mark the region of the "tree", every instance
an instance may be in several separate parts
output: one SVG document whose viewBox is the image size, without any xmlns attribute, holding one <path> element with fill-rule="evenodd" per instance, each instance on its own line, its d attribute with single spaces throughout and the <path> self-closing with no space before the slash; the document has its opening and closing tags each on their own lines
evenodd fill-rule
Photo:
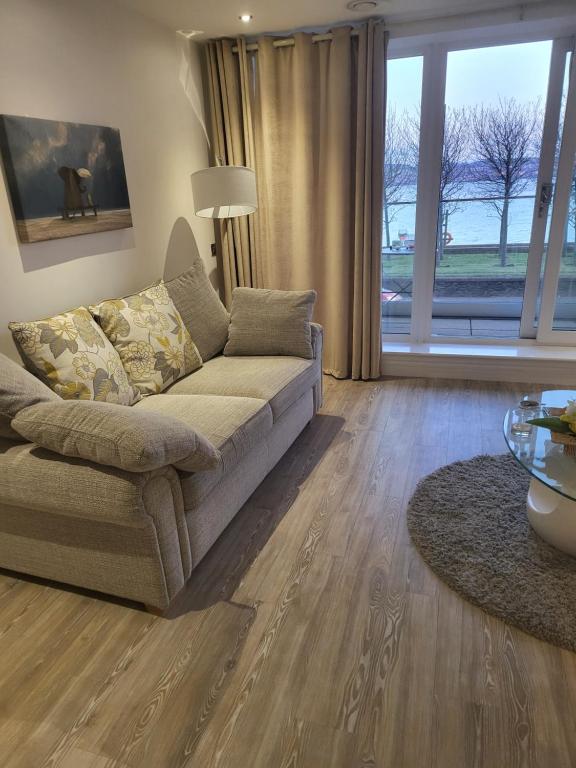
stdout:
<svg viewBox="0 0 576 768">
<path fill-rule="evenodd" d="M 437 262 L 443 258 L 448 228 L 448 221 L 450 216 L 459 210 L 459 203 L 457 199 L 461 194 L 466 181 L 465 164 L 469 142 L 468 119 L 464 109 L 447 108 L 445 113 L 443 147 L 440 180 L 440 194 L 437 239 Z M 420 114 L 417 112 L 410 117 L 408 128 L 408 144 L 410 148 L 411 164 L 417 166 L 418 162 L 420 129 Z"/>
<path fill-rule="evenodd" d="M 394 108 L 388 112 L 386 122 L 385 145 L 385 160 L 384 191 L 383 206 L 386 246 L 389 250 L 391 245 L 390 226 L 401 209 L 400 203 L 405 193 L 405 188 L 412 180 L 414 169 L 410 167 L 410 153 L 406 135 L 406 127 L 407 116 L 405 112 L 399 118 Z"/>
<path fill-rule="evenodd" d="M 445 114 L 443 148 L 440 183 L 440 201 L 439 206 L 438 229 L 437 260 L 442 260 L 447 238 L 449 217 L 460 209 L 457 198 L 461 195 L 466 179 L 464 161 L 467 153 L 469 141 L 468 119 L 464 109 L 458 109 L 447 108 Z"/>
<path fill-rule="evenodd" d="M 534 159 L 537 155 L 541 134 L 541 109 L 539 101 L 522 103 L 513 98 L 500 100 L 497 104 L 477 106 L 471 110 L 469 119 L 471 147 L 476 161 L 471 167 L 474 178 L 483 197 L 494 198 L 487 203 L 495 209 L 500 220 L 499 257 L 501 266 L 507 266 L 507 253 L 509 206 L 512 198 L 523 193 L 534 176 Z"/>
</svg>

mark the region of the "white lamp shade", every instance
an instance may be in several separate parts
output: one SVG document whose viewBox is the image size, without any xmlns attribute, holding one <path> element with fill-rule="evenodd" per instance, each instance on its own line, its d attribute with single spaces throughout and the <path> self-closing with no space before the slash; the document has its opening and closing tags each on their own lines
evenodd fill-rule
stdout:
<svg viewBox="0 0 576 768">
<path fill-rule="evenodd" d="M 254 171 L 248 168 L 240 166 L 218 166 L 201 170 L 192 174 L 192 185 L 195 214 L 200 217 L 217 218 L 226 218 L 246 215 L 254 212 L 257 208 L 256 180 Z"/>
</svg>

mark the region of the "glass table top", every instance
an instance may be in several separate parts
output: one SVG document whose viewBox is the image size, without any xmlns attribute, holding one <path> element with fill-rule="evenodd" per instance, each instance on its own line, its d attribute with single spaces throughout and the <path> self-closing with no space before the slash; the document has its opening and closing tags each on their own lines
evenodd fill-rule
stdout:
<svg viewBox="0 0 576 768">
<path fill-rule="evenodd" d="M 519 404 L 507 412 L 504 421 L 504 435 L 509 449 L 514 457 L 531 475 L 553 490 L 572 500 L 576 500 L 576 457 L 565 454 L 562 445 L 553 443 L 549 429 L 532 426 L 531 432 L 524 434 L 513 434 L 512 425 L 521 422 L 525 423 L 530 419 L 547 416 L 546 407 L 565 407 L 569 400 L 576 400 L 576 392 L 565 390 L 551 390 L 531 393 L 526 397 L 542 404 L 532 409 L 519 408 Z"/>
</svg>

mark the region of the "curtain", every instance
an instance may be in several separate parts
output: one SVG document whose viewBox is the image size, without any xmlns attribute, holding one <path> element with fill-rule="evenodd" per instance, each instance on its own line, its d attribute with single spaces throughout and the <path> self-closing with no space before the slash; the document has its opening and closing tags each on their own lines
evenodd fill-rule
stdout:
<svg viewBox="0 0 576 768">
<path fill-rule="evenodd" d="M 234 61 L 234 89 L 227 78 L 224 97 L 222 75 L 228 71 L 223 60 L 217 83 L 211 81 L 211 103 L 218 92 L 222 107 L 219 143 L 226 146 L 227 156 L 251 160 L 257 174 L 259 209 L 252 219 L 249 235 L 250 279 L 238 270 L 239 254 L 245 259 L 245 252 L 233 229 L 234 248 L 226 251 L 230 284 L 287 289 L 315 288 L 319 294 L 314 318 L 325 327 L 324 370 L 339 378 L 371 379 L 380 376 L 381 322 L 380 290 L 386 70 L 386 34 L 381 22 L 370 21 L 357 28 L 337 27 L 329 38 L 315 43 L 311 34 L 296 33 L 293 45 L 276 46 L 271 36 L 258 40 L 258 53 L 248 54 L 243 40 L 238 42 L 238 59 Z M 219 41 L 209 45 L 210 56 L 217 47 L 232 53 L 230 41 Z"/>
<path fill-rule="evenodd" d="M 206 48 L 209 116 L 211 139 L 211 164 L 247 166 L 254 169 L 254 153 L 253 126 L 251 110 L 252 98 L 249 92 L 249 64 L 245 41 L 241 39 L 235 42 L 228 40 L 211 41 Z M 233 287 L 260 287 L 256 259 L 254 216 L 243 216 L 216 221 L 216 233 L 222 258 L 224 296 L 225 304 L 230 305 Z M 237 46 L 237 52 L 232 51 Z"/>
</svg>

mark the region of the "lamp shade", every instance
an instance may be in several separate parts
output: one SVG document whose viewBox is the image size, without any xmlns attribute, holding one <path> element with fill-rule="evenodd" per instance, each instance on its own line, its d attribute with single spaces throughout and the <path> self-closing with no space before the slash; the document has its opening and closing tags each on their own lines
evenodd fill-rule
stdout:
<svg viewBox="0 0 576 768">
<path fill-rule="evenodd" d="M 254 170 L 241 166 L 217 166 L 198 171 L 192 174 L 192 185 L 195 214 L 200 217 L 217 218 L 226 218 L 246 215 L 254 212 L 257 208 L 256 180 Z"/>
</svg>

